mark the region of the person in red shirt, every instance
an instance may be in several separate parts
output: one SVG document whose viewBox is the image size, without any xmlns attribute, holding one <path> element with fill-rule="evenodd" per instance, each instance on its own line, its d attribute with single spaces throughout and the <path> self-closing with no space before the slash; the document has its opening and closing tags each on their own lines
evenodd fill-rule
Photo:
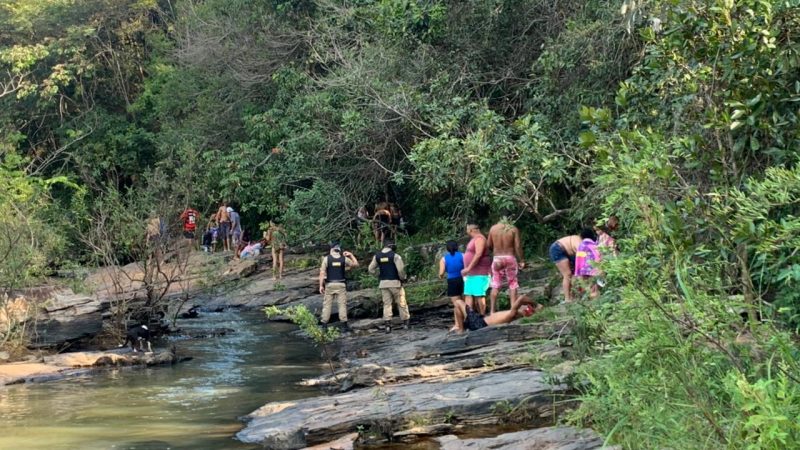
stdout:
<svg viewBox="0 0 800 450">
<path fill-rule="evenodd" d="M 183 223 L 183 232 L 184 238 L 191 241 L 195 241 L 195 233 L 199 216 L 199 212 L 196 210 L 191 208 L 187 208 L 180 214 L 180 219 Z"/>
</svg>

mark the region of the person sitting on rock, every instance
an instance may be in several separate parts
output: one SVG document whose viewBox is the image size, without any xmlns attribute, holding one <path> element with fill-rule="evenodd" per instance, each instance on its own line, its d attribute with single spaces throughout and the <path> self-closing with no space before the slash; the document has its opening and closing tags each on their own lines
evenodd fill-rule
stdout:
<svg viewBox="0 0 800 450">
<path fill-rule="evenodd" d="M 510 323 L 515 320 L 522 317 L 526 317 L 542 310 L 543 306 L 529 299 L 524 295 L 518 297 L 512 302 L 509 310 L 501 311 L 485 316 L 481 315 L 462 300 L 456 301 L 456 316 L 459 324 L 461 325 L 456 332 L 461 333 L 466 329 L 473 331 L 489 326 Z"/>
<path fill-rule="evenodd" d="M 253 242 L 243 248 L 240 254 L 240 259 L 253 258 L 259 256 L 261 252 L 266 246 L 266 240 L 262 239 L 263 240 Z"/>
<path fill-rule="evenodd" d="M 378 274 L 380 279 L 379 288 L 381 292 L 383 304 L 383 319 L 385 323 L 385 329 L 387 333 L 391 333 L 391 320 L 393 315 L 392 306 L 393 302 L 397 304 L 399 314 L 403 322 L 403 328 L 408 329 L 409 325 L 410 315 L 402 282 L 407 278 L 405 270 L 405 266 L 401 256 L 396 253 L 396 246 L 392 241 L 387 241 L 381 251 L 375 254 L 370 264 L 368 269 L 371 274 Z"/>
<path fill-rule="evenodd" d="M 144 344 L 146 343 L 148 352 L 152 354 L 150 339 L 151 333 L 146 325 L 141 325 L 131 328 L 127 333 L 125 342 L 119 345 L 120 348 L 124 347 L 129 343 L 133 352 L 144 351 Z M 139 348 L 137 351 L 137 343 Z"/>
</svg>

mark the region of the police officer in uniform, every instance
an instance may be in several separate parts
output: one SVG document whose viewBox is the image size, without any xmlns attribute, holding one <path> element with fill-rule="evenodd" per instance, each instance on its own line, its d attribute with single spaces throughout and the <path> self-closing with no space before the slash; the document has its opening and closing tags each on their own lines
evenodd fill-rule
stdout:
<svg viewBox="0 0 800 450">
<path fill-rule="evenodd" d="M 381 251 L 375 254 L 370 264 L 369 269 L 370 273 L 379 275 L 380 282 L 379 287 L 382 295 L 383 305 L 383 317 L 387 333 L 391 332 L 391 320 L 393 315 L 392 306 L 393 302 L 397 304 L 400 316 L 404 323 L 403 327 L 407 329 L 409 325 L 410 316 L 402 283 L 406 278 L 405 267 L 402 258 L 395 252 L 396 246 L 393 242 L 387 241 Z"/>
<path fill-rule="evenodd" d="M 359 263 L 352 253 L 345 251 L 343 252 L 338 242 L 331 243 L 330 253 L 322 258 L 322 263 L 320 268 L 319 287 L 319 292 L 324 295 L 323 306 L 321 321 L 323 328 L 327 329 L 327 325 L 329 321 L 334 300 L 337 300 L 339 319 L 347 329 L 347 306 L 346 275 L 346 269 L 353 267 L 357 267 Z"/>
</svg>

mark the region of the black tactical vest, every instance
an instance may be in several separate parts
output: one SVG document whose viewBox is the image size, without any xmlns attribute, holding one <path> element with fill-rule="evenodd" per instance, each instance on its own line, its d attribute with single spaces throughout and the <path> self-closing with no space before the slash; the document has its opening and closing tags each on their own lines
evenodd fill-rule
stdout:
<svg viewBox="0 0 800 450">
<path fill-rule="evenodd" d="M 346 261 L 344 256 L 335 257 L 330 254 L 327 258 L 326 282 L 330 283 L 333 282 L 345 283 L 346 279 L 345 275 Z"/>
<path fill-rule="evenodd" d="M 399 272 L 394 262 L 395 253 L 392 251 L 387 252 L 389 253 L 377 252 L 375 257 L 380 269 L 379 279 L 383 281 L 388 280 L 400 280 Z"/>
</svg>

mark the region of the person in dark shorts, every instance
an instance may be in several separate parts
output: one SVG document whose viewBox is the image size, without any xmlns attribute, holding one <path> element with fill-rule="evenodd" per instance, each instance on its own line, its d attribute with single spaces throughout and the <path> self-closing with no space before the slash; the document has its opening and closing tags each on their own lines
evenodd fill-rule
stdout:
<svg viewBox="0 0 800 450">
<path fill-rule="evenodd" d="M 562 238 L 556 241 L 550 246 L 549 251 L 550 260 L 555 264 L 562 276 L 562 289 L 564 297 L 564 302 L 569 303 L 572 301 L 571 288 L 571 279 L 575 264 L 575 257 L 578 247 L 582 240 L 580 236 L 576 235 L 570 235 Z"/>
<path fill-rule="evenodd" d="M 384 203 L 381 203 L 376 206 L 376 211 L 373 217 L 374 236 L 379 245 L 381 245 L 387 240 L 392 240 L 391 233 L 391 222 L 392 218 L 391 213 L 388 208 L 388 204 Z"/>
<path fill-rule="evenodd" d="M 461 321 L 462 326 L 461 330 L 466 329 L 473 331 L 490 326 L 510 323 L 518 318 L 530 316 L 544 307 L 532 301 L 525 295 L 518 297 L 511 305 L 511 309 L 504 311 L 498 311 L 493 314 L 482 316 L 463 301 L 458 301 L 456 307 L 456 318 Z"/>
<path fill-rule="evenodd" d="M 464 267 L 464 261 L 463 254 L 459 251 L 457 242 L 451 240 L 446 243 L 446 252 L 440 260 L 439 267 L 439 278 L 443 279 L 446 273 L 447 277 L 447 293 L 454 305 L 454 325 L 450 331 L 462 331 L 461 324 L 457 319 L 456 315 L 457 301 L 463 301 L 464 285 L 464 281 L 461 272 Z"/>
<path fill-rule="evenodd" d="M 219 226 L 219 237 L 223 244 L 223 251 L 230 251 L 230 241 L 231 219 L 228 210 L 227 202 L 222 202 L 219 208 L 215 218 Z"/>
</svg>

